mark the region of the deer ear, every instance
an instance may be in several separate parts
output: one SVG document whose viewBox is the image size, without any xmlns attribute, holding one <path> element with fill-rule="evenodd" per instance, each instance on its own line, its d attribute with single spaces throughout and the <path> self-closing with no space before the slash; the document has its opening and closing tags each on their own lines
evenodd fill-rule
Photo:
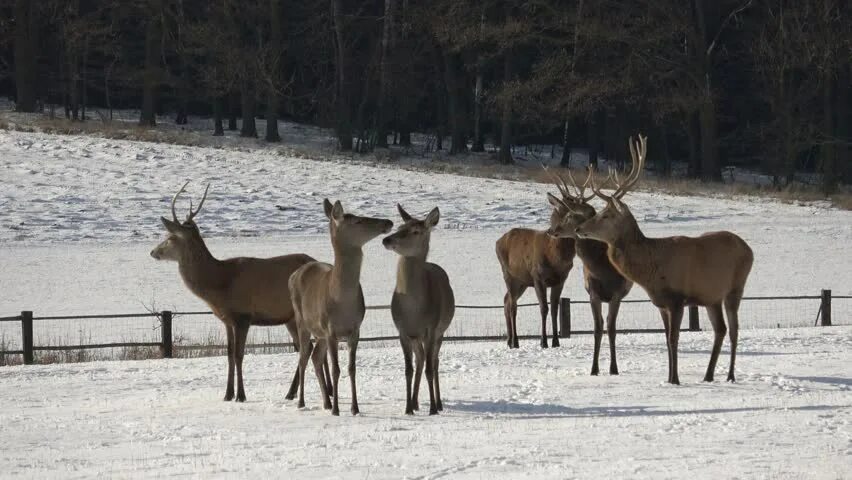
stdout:
<svg viewBox="0 0 852 480">
<path fill-rule="evenodd" d="M 326 197 L 323 202 L 324 213 L 328 219 L 332 219 L 332 211 L 333 207 L 331 202 Z"/>
<path fill-rule="evenodd" d="M 409 222 L 412 218 L 404 209 L 400 204 L 397 204 L 397 208 L 400 215 L 404 222 Z"/>
<path fill-rule="evenodd" d="M 342 220 L 344 214 L 344 210 L 340 201 L 338 199 L 334 204 L 331 210 L 331 217 L 336 221 Z"/>
<path fill-rule="evenodd" d="M 430 211 L 426 218 L 425 222 L 430 228 L 435 226 L 438 222 L 440 218 L 440 212 L 437 206 Z"/>
<path fill-rule="evenodd" d="M 167 231 L 173 234 L 180 235 L 182 232 L 181 226 L 173 221 L 169 220 L 164 217 L 161 217 L 161 221 L 163 225 Z"/>
</svg>

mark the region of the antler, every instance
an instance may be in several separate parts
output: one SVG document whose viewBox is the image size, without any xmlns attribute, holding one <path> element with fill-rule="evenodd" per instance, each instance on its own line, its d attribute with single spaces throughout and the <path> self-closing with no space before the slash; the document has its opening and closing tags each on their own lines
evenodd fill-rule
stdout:
<svg viewBox="0 0 852 480">
<path fill-rule="evenodd" d="M 210 184 L 208 184 L 206 188 L 202 199 L 197 209 L 193 210 L 192 201 L 190 198 L 190 211 L 185 221 L 191 221 L 200 211 L 206 199 Z M 183 185 L 178 192 L 174 194 L 171 204 L 171 209 L 174 223 L 180 223 L 177 217 L 176 212 L 175 205 L 178 198 L 180 194 L 184 192 L 189 182 L 190 181 L 186 181 Z"/>
<path fill-rule="evenodd" d="M 629 146 L 632 162 L 631 171 L 623 183 L 619 177 L 617 171 L 611 169 L 611 176 L 613 177 L 616 186 L 614 194 L 612 196 L 618 199 L 622 198 L 633 186 L 638 180 L 644 167 L 647 150 L 647 138 L 639 133 L 638 141 L 634 142 L 633 137 L 629 137 Z"/>
<path fill-rule="evenodd" d="M 193 210 L 192 204 L 192 200 L 190 200 L 190 212 L 188 216 L 186 221 L 192 221 L 195 216 L 200 212 L 206 199 L 209 190 L 210 184 L 208 183 L 206 187 L 201 201 L 197 209 Z"/>
<path fill-rule="evenodd" d="M 545 172 L 549 175 L 556 185 L 564 199 L 570 199 L 580 203 L 584 203 L 593 198 L 594 194 L 592 194 L 587 197 L 585 195 L 585 191 L 590 183 L 592 173 L 590 170 L 585 181 L 581 187 L 579 187 L 569 168 L 568 175 L 572 187 L 577 191 L 577 195 L 570 192 L 570 188 L 564 177 L 555 172 L 550 171 L 545 165 L 541 165 Z"/>
<path fill-rule="evenodd" d="M 171 204 L 171 210 L 174 222 L 179 224 L 180 222 L 177 217 L 175 208 L 175 204 L 180 194 L 184 192 L 187 185 L 188 185 L 189 181 L 187 181 L 179 190 L 178 192 L 174 194 Z"/>
</svg>

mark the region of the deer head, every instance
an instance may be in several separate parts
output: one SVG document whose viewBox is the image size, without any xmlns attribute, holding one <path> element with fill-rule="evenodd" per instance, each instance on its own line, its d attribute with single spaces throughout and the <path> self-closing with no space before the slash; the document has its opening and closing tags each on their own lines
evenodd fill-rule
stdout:
<svg viewBox="0 0 852 480">
<path fill-rule="evenodd" d="M 193 209 L 191 199 L 189 214 L 182 223 L 178 220 L 175 208 L 175 204 L 180 194 L 184 192 L 189 182 L 187 181 L 173 197 L 171 203 L 172 221 L 161 216 L 161 221 L 168 233 L 168 237 L 149 253 L 154 259 L 162 260 L 180 261 L 190 254 L 204 248 L 204 243 L 197 226 L 194 221 L 194 217 L 200 212 L 209 190 L 209 183 L 206 188 L 202 199 L 197 209 Z"/>
<path fill-rule="evenodd" d="M 389 233 L 393 226 L 393 222 L 385 219 L 366 217 L 345 213 L 340 200 L 336 201 L 333 205 L 329 200 L 325 198 L 324 203 L 325 214 L 330 222 L 330 229 L 332 244 L 344 248 L 360 248 L 368 242 L 379 235 Z"/>
<path fill-rule="evenodd" d="M 588 202 L 595 194 L 585 195 L 585 191 L 590 183 L 594 169 L 590 166 L 588 170 L 587 177 L 582 186 L 578 186 L 569 170 L 568 175 L 571 184 L 577 193 L 572 193 L 569 188 L 568 182 L 558 174 L 551 174 L 561 194 L 561 198 L 549 193 L 547 195 L 548 201 L 553 208 L 550 221 L 550 227 L 547 232 L 550 236 L 561 238 L 576 238 L 574 232 L 576 227 L 594 216 L 597 212 Z"/>
<path fill-rule="evenodd" d="M 404 257 L 420 257 L 425 258 L 428 253 L 429 249 L 430 234 L 432 229 L 438 222 L 440 217 L 440 213 L 437 207 L 431 210 L 424 220 L 420 220 L 413 217 L 406 212 L 401 205 L 397 204 L 397 208 L 404 223 L 399 227 L 395 233 L 384 238 L 382 242 L 386 249 L 393 251 Z"/>
<path fill-rule="evenodd" d="M 639 142 L 634 142 L 633 138 L 628 139 L 632 162 L 631 172 L 623 182 L 614 170 L 610 170 L 610 177 L 615 183 L 616 187 L 614 193 L 610 196 L 603 194 L 592 180 L 592 189 L 594 194 L 606 202 L 606 207 L 574 230 L 577 237 L 597 240 L 612 244 L 632 232 L 638 231 L 638 224 L 626 204 L 621 201 L 622 196 L 633 187 L 638 180 L 644 165 L 647 149 L 647 138 L 639 134 Z"/>
</svg>

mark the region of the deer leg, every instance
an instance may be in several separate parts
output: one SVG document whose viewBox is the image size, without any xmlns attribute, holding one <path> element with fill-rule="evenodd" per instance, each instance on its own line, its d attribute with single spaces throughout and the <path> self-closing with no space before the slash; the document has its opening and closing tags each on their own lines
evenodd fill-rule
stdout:
<svg viewBox="0 0 852 480">
<path fill-rule="evenodd" d="M 426 375 L 430 398 L 430 415 L 434 415 L 438 414 L 437 404 L 435 395 L 434 380 L 435 367 L 434 360 L 435 347 L 434 342 L 427 340 L 425 348 Z"/>
<path fill-rule="evenodd" d="M 297 404 L 298 408 L 305 408 L 304 393 L 305 370 L 313 349 L 313 345 L 310 339 L 310 333 L 305 330 L 299 332 L 299 341 L 300 345 L 298 373 L 299 373 L 299 398 Z"/>
<path fill-rule="evenodd" d="M 412 342 L 414 351 L 416 364 L 415 369 L 415 376 L 411 401 L 412 410 L 416 411 L 419 410 L 419 403 L 418 399 L 419 389 L 423 371 L 425 360 L 424 346 L 421 339 L 417 339 Z"/>
<path fill-rule="evenodd" d="M 339 417 L 339 378 L 340 374 L 338 350 L 338 342 L 336 336 L 332 335 L 327 340 L 329 353 L 330 353 L 332 376 L 333 396 L 331 414 Z"/>
<path fill-rule="evenodd" d="M 741 290 L 730 293 L 725 300 L 725 307 L 729 329 L 729 334 L 731 346 L 731 354 L 729 370 L 727 381 L 731 382 L 735 382 L 735 368 L 736 352 L 738 340 L 738 310 L 743 292 Z"/>
<path fill-rule="evenodd" d="M 671 354 L 672 376 L 670 383 L 677 385 L 679 384 L 677 351 L 680 331 L 684 310 L 684 304 L 677 304 L 672 308 L 671 312 L 669 329 Z"/>
<path fill-rule="evenodd" d="M 244 402 L 246 399 L 243 383 L 243 362 L 247 337 L 249 329 L 250 323 L 248 318 L 243 318 L 235 327 L 235 359 L 237 383 L 237 391 L 236 402 Z"/>
<path fill-rule="evenodd" d="M 512 319 L 513 317 L 511 312 L 512 310 L 512 301 L 510 292 L 507 292 L 504 296 L 504 314 L 506 322 L 507 330 L 507 344 L 510 349 L 513 348 L 513 336 Z"/>
<path fill-rule="evenodd" d="M 359 338 L 359 333 L 357 330 L 348 338 L 349 356 L 349 360 L 348 371 L 350 379 L 352 402 L 350 411 L 352 415 L 356 415 L 360 413 L 357 399 L 356 382 L 356 355 Z"/>
<path fill-rule="evenodd" d="M 300 351 L 298 329 L 295 319 L 294 319 L 284 323 L 289 333 L 294 349 L 297 353 Z M 285 397 L 286 400 L 293 400 L 297 394 L 299 377 L 298 364 L 290 387 Z"/>
<path fill-rule="evenodd" d="M 610 354 L 610 375 L 617 375 L 619 374 L 616 357 L 616 322 L 620 306 L 621 300 L 620 298 L 614 298 L 608 303 L 607 328 L 607 333 L 609 342 Z"/>
<path fill-rule="evenodd" d="M 725 335 L 727 331 L 724 321 L 721 304 L 715 304 L 706 306 L 706 310 L 714 332 L 714 340 L 710 360 L 704 379 L 705 382 L 713 382 L 715 369 Z"/>
<path fill-rule="evenodd" d="M 559 347 L 560 345 L 558 332 L 559 332 L 558 326 L 559 308 L 560 299 L 564 284 L 564 281 L 551 288 L 550 297 L 551 303 L 550 314 L 551 312 L 552 330 L 552 347 Z"/>
<path fill-rule="evenodd" d="M 548 303 L 546 287 L 543 283 L 536 281 L 534 285 L 534 289 L 539 302 L 541 319 L 541 348 L 548 348 L 546 328 L 547 326 Z"/>
<path fill-rule="evenodd" d="M 664 329 L 665 339 L 667 350 L 667 355 L 668 373 L 667 382 L 671 383 L 672 376 L 671 353 L 670 337 L 669 333 L 670 329 L 670 314 L 668 309 L 664 308 L 659 308 L 660 313 L 662 318 Z"/>
<path fill-rule="evenodd" d="M 224 397 L 224 401 L 231 401 L 234 397 L 234 370 L 235 366 L 234 359 L 234 334 L 233 327 L 229 325 L 226 325 L 227 346 L 228 364 L 228 368 L 226 392 Z"/>
<path fill-rule="evenodd" d="M 602 342 L 603 328 L 602 303 L 596 296 L 590 296 L 590 304 L 592 312 L 594 325 L 594 342 L 593 361 L 591 375 L 595 376 L 599 375 L 599 358 L 601 342 Z"/>
<path fill-rule="evenodd" d="M 440 349 L 442 345 L 442 338 L 439 338 L 436 343 L 434 355 L 434 383 L 436 402 L 438 412 L 443 411 L 443 407 L 440 390 L 439 373 L 440 353 Z"/>
<path fill-rule="evenodd" d="M 311 357 L 317 379 L 320 386 L 320 390 L 323 402 L 323 408 L 327 410 L 332 408 L 324 373 L 324 367 L 327 356 L 326 352 L 327 350 L 326 343 L 320 340 L 318 340 L 313 350 Z"/>
<path fill-rule="evenodd" d="M 400 336 L 400 343 L 403 351 L 406 382 L 406 397 L 405 414 L 409 415 L 413 415 L 414 411 L 412 407 L 412 385 L 414 370 L 412 363 L 412 348 L 410 344 L 410 340 L 402 334 Z"/>
</svg>

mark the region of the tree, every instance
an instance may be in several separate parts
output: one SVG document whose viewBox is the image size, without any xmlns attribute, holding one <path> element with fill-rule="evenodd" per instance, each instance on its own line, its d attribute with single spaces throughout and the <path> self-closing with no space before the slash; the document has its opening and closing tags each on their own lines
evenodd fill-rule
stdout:
<svg viewBox="0 0 852 480">
<path fill-rule="evenodd" d="M 145 5 L 144 14 L 146 28 L 145 33 L 145 64 L 143 78 L 143 91 L 142 106 L 139 125 L 152 127 L 156 125 L 156 101 L 157 91 L 162 77 L 161 58 L 161 46 L 163 11 L 163 0 L 147 0 Z"/>
<path fill-rule="evenodd" d="M 39 31 L 37 3 L 29 0 L 16 0 L 14 13 L 15 17 L 15 83 L 17 91 L 16 104 L 16 110 L 23 112 L 35 112 L 37 97 L 37 79 L 38 37 Z"/>
</svg>

